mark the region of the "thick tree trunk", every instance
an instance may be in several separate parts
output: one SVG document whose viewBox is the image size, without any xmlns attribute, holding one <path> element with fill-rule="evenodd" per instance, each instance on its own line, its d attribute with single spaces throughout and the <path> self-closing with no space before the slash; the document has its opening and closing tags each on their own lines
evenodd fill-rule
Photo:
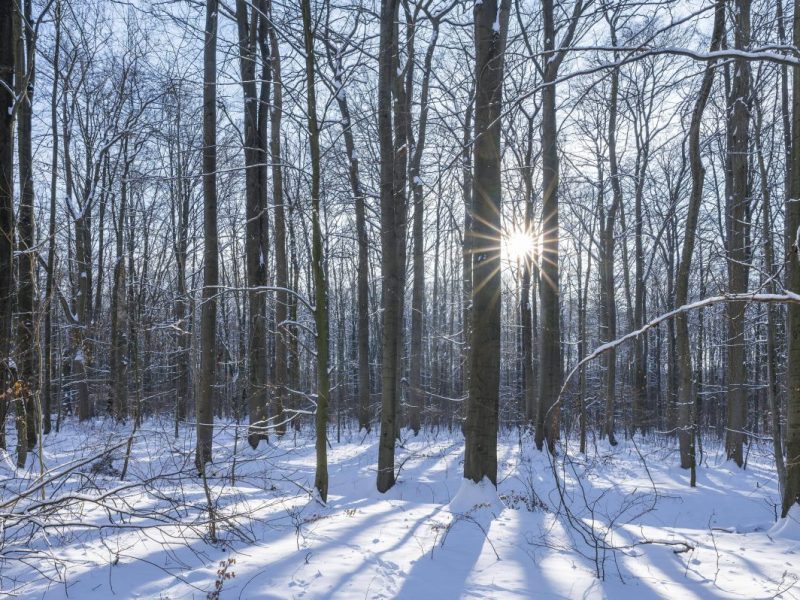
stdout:
<svg viewBox="0 0 800 600">
<path fill-rule="evenodd" d="M 788 308 L 786 331 L 788 345 L 787 352 L 786 396 L 787 419 L 786 434 L 786 463 L 787 473 L 782 505 L 782 516 L 785 517 L 791 508 L 800 501 L 800 305 L 790 304 Z M 785 202 L 785 234 L 787 255 L 785 285 L 788 290 L 796 293 L 800 292 L 800 254 L 798 250 L 798 231 L 800 231 L 800 202 L 792 200 L 800 198 L 800 66 L 796 65 L 792 68 L 793 83 L 792 113 L 791 187 L 790 193 Z M 793 20 L 794 27 L 793 42 L 795 46 L 800 46 L 800 0 L 795 0 Z"/>
<path fill-rule="evenodd" d="M 557 402 L 561 387 L 562 369 L 560 318 L 559 264 L 559 226 L 558 193 L 559 164 L 557 143 L 556 80 L 558 73 L 558 63 L 554 58 L 546 60 L 543 79 L 542 100 L 542 123 L 541 130 L 543 199 L 542 204 L 542 243 L 540 299 L 541 318 L 539 400 L 535 441 L 537 448 L 541 450 L 545 442 L 551 454 L 555 454 L 555 445 L 558 435 L 560 407 Z M 553 0 L 542 0 L 544 51 L 551 53 L 555 50 L 555 26 Z"/>
<path fill-rule="evenodd" d="M 749 206 L 750 202 L 749 157 L 750 144 L 749 127 L 751 105 L 750 76 L 750 61 L 741 58 L 734 61 L 735 67 L 729 107 L 728 124 L 728 154 L 730 169 L 731 194 L 726 196 L 728 206 L 726 214 L 728 273 L 728 289 L 731 294 L 742 293 L 748 290 L 749 258 Z M 743 444 L 746 436 L 747 406 L 745 336 L 745 302 L 730 302 L 726 306 L 728 321 L 727 362 L 727 420 L 726 449 L 727 457 L 741 467 L 744 463 Z M 748 50 L 750 45 L 750 0 L 736 0 L 734 29 L 735 49 Z"/>
<path fill-rule="evenodd" d="M 501 286 L 501 167 L 500 146 L 504 60 L 510 5 L 510 0 L 488 0 L 474 7 L 475 73 L 476 80 L 474 149 L 472 270 L 474 285 L 472 295 L 472 326 L 469 391 L 465 432 L 465 451 L 464 478 L 479 482 L 485 477 L 497 485 L 497 437 L 499 402 Z"/>
<path fill-rule="evenodd" d="M 16 20 L 18 35 L 16 92 L 19 98 L 18 111 L 18 150 L 20 193 L 19 221 L 17 225 L 19 248 L 19 283 L 18 288 L 17 353 L 20 387 L 17 419 L 25 419 L 18 429 L 22 440 L 27 439 L 27 445 L 17 444 L 26 451 L 18 454 L 18 466 L 24 467 L 27 450 L 35 448 L 37 439 L 38 411 L 34 400 L 39 381 L 37 371 L 38 353 L 38 333 L 35 322 L 37 252 L 35 246 L 35 232 L 32 145 L 32 110 L 35 79 L 35 51 L 32 33 L 25 24 L 31 22 L 31 0 L 24 0 L 24 14 L 18 14 Z"/>
<path fill-rule="evenodd" d="M 6 391 L 11 384 L 12 366 L 8 359 L 10 355 L 12 332 L 12 316 L 14 296 L 13 263 L 14 219 L 14 133 L 13 129 L 14 117 L 14 44 L 13 28 L 14 12 L 13 2 L 2 2 L 0 6 L 0 84 L 0 360 L 4 361 L 0 378 L 0 390 Z M 7 414 L 8 402 L 0 402 L 0 447 L 6 449 L 5 428 L 5 418 Z"/>
<path fill-rule="evenodd" d="M 399 47 L 399 17 L 394 20 L 395 27 L 394 36 L 396 43 L 396 51 L 393 56 L 393 117 L 394 147 L 393 158 L 393 191 L 395 215 L 397 265 L 398 269 L 397 290 L 398 305 L 397 309 L 396 344 L 396 386 L 394 408 L 394 426 L 395 438 L 399 440 L 404 416 L 401 412 L 403 400 L 405 330 L 404 323 L 406 300 L 405 296 L 407 268 L 407 222 L 408 212 L 407 193 L 411 115 L 410 106 L 413 62 L 414 58 L 413 39 L 413 25 L 407 13 L 406 34 L 406 51 L 409 56 L 405 66 L 401 66 Z"/>
<path fill-rule="evenodd" d="M 199 472 L 204 472 L 206 463 L 212 461 L 213 411 L 216 364 L 216 323 L 218 284 L 219 278 L 218 269 L 219 247 L 217 227 L 216 154 L 216 66 L 218 0 L 207 0 L 204 55 L 203 126 L 203 189 L 204 259 L 200 341 L 200 369 L 196 404 L 197 438 L 195 464 Z"/>
<path fill-rule="evenodd" d="M 89 200 L 84 197 L 84 205 L 79 208 L 79 214 L 75 222 L 75 263 L 77 282 L 75 293 L 75 312 L 77 319 L 76 325 L 73 329 L 74 348 L 72 372 L 74 377 L 73 384 L 77 391 L 78 415 L 80 421 L 86 421 L 93 416 L 92 406 L 90 402 L 88 380 L 88 363 L 90 359 L 90 343 L 88 333 L 90 322 L 91 295 L 90 271 L 92 267 L 91 255 L 90 226 L 90 218 L 89 214 L 91 207 L 85 203 Z"/>
<path fill-rule="evenodd" d="M 396 427 L 397 383 L 399 357 L 398 348 L 402 283 L 400 279 L 403 275 L 398 253 L 401 207 L 396 206 L 394 192 L 394 149 L 392 123 L 392 83 L 395 78 L 393 57 L 396 47 L 394 22 L 398 12 L 398 0 L 383 0 L 381 13 L 378 88 L 378 131 L 380 147 L 380 185 L 383 297 L 383 322 L 381 384 L 381 420 L 377 483 L 377 490 L 383 493 L 393 486 L 395 481 L 394 466 Z"/>
<path fill-rule="evenodd" d="M 257 48 L 265 44 L 265 31 L 261 15 L 265 7 L 263 0 L 258 0 L 251 11 L 245 0 L 237 0 L 236 9 L 240 62 L 240 69 L 244 99 L 244 136 L 246 219 L 245 247 L 247 274 L 249 318 L 248 337 L 248 404 L 250 423 L 248 431 L 248 443 L 255 449 L 260 441 L 268 438 L 267 428 L 268 420 L 267 408 L 269 400 L 267 386 L 268 366 L 266 298 L 262 288 L 267 284 L 268 218 L 266 207 L 266 196 L 267 148 L 266 129 L 268 104 L 269 84 L 263 79 L 260 98 L 256 86 L 256 72 Z M 269 69 L 269 62 L 265 59 L 264 66 Z"/>
</svg>

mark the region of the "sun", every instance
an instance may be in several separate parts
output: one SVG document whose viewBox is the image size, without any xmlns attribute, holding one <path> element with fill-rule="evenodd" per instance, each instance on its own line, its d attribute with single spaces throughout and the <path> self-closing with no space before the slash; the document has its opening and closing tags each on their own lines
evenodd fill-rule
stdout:
<svg viewBox="0 0 800 600">
<path fill-rule="evenodd" d="M 516 228 L 503 234 L 503 247 L 506 260 L 511 263 L 523 262 L 532 258 L 535 250 L 535 239 L 531 232 L 520 228 Z"/>
</svg>

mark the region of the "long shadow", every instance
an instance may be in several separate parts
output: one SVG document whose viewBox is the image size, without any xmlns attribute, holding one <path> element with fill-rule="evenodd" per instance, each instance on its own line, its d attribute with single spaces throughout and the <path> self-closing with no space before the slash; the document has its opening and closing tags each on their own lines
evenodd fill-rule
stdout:
<svg viewBox="0 0 800 600">
<path fill-rule="evenodd" d="M 549 539 L 552 534 L 552 524 L 544 525 L 544 514 L 539 511 L 532 513 L 523 508 L 511 511 L 507 509 L 512 521 L 516 521 L 516 535 L 510 556 L 502 556 L 504 562 L 513 561 L 517 563 L 524 576 L 525 589 L 521 590 L 521 596 L 541 599 L 551 599 L 568 600 L 574 598 L 587 597 L 587 591 L 595 587 L 596 583 L 590 568 L 586 567 L 584 576 L 578 579 L 575 562 L 580 560 L 575 555 L 564 556 L 558 547 L 552 547 L 553 542 Z M 558 565 L 554 567 L 553 562 L 563 560 L 564 566 Z M 568 581 L 563 577 L 567 572 L 570 576 Z M 586 582 L 585 589 L 581 589 L 584 578 Z"/>
<path fill-rule="evenodd" d="M 351 526 L 342 528 L 338 527 L 329 534 L 319 533 L 318 536 L 331 536 L 327 541 L 318 540 L 310 543 L 308 547 L 296 552 L 292 552 L 277 560 L 259 564 L 264 573 L 268 573 L 271 579 L 281 579 L 281 571 L 295 565 L 300 569 L 307 564 L 315 571 L 326 563 L 320 563 L 318 558 L 324 558 L 326 552 L 335 551 L 341 555 L 342 549 L 350 550 L 363 557 L 350 569 L 338 576 L 338 580 L 324 594 L 329 597 L 355 577 L 375 563 L 379 566 L 387 562 L 382 560 L 381 556 L 396 550 L 408 542 L 410 537 L 422 526 L 426 524 L 441 509 L 437 508 L 425 515 L 415 517 L 416 526 L 409 529 L 390 546 L 376 552 L 367 549 L 366 544 L 357 545 L 352 541 L 359 531 L 378 531 L 382 529 L 382 522 L 396 517 L 398 507 L 390 506 L 386 509 L 363 519 L 357 519 Z M 269 597 L 261 595 L 265 592 L 257 587 L 247 587 L 247 595 L 257 593 L 259 597 Z M 264 543 L 265 550 L 280 543 L 281 537 Z M 343 566 L 340 561 L 336 561 L 336 568 L 342 570 Z M 397 523 L 394 527 L 401 527 Z"/>
<path fill-rule="evenodd" d="M 468 597 L 467 582 L 483 552 L 485 536 L 476 524 L 461 520 L 452 524 L 449 531 L 443 532 L 447 536 L 442 543 L 437 543 L 431 551 L 419 557 L 405 576 L 401 587 L 395 597 L 399 599 L 442 598 Z M 486 592 L 482 597 L 496 597 L 496 589 L 492 593 Z"/>
</svg>

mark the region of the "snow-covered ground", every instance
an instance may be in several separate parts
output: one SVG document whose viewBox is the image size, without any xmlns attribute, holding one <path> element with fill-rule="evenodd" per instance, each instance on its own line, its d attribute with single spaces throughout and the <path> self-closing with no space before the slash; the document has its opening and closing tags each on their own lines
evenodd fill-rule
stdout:
<svg viewBox="0 0 800 600">
<path fill-rule="evenodd" d="M 252 452 L 231 423 L 215 427 L 215 463 L 207 477 L 218 542 L 209 540 L 209 502 L 201 480 L 194 475 L 191 427 L 175 441 L 170 423 L 149 422 L 136 434 L 128 474 L 120 481 L 128 431 L 99 423 L 69 427 L 45 439 L 46 485 L 13 503 L 18 492 L 37 485 L 40 471 L 38 458 L 26 472 L 16 471 L 7 453 L 0 463 L 0 515 L 4 516 L 0 553 L 0 593 L 27 598 L 205 598 L 217 588 L 221 598 L 397 598 L 446 600 L 452 598 L 800 598 L 800 525 L 795 520 L 774 525 L 778 492 L 768 448 L 752 447 L 745 472 L 725 463 L 723 453 L 707 446 L 696 489 L 688 486 L 688 473 L 678 468 L 676 452 L 666 441 L 625 441 L 613 450 L 598 442 L 586 458 L 557 459 L 554 470 L 547 456 L 532 449 L 532 441 L 515 431 L 503 432 L 499 446 L 499 499 L 490 484 L 463 483 L 463 440 L 459 432 L 405 436 L 398 450 L 399 482 L 387 495 L 375 491 L 377 436 L 346 432 L 329 449 L 330 492 L 327 507 L 312 496 L 315 453 L 311 434 L 290 434 Z M 114 446 L 111 463 L 100 466 L 91 458 Z"/>
</svg>

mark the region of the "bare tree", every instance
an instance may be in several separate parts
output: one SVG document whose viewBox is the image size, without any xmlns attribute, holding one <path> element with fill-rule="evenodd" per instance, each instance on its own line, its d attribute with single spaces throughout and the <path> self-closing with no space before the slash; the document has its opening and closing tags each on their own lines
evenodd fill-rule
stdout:
<svg viewBox="0 0 800 600">
<path fill-rule="evenodd" d="M 268 399 L 267 380 L 268 361 L 267 348 L 266 304 L 264 292 L 260 289 L 267 284 L 268 242 L 268 214 L 266 209 L 268 122 L 269 99 L 271 87 L 268 75 L 271 69 L 268 53 L 263 55 L 268 47 L 266 27 L 265 1 L 260 0 L 251 7 L 243 0 L 237 0 L 236 7 L 240 62 L 241 83 L 244 96 L 244 152 L 246 167 L 246 229 L 245 246 L 247 270 L 249 318 L 248 337 L 248 402 L 250 422 L 248 441 L 253 448 L 258 447 L 259 441 L 268 437 L 266 424 Z M 260 93 L 256 90 L 256 68 L 259 48 L 263 49 Z"/>
<path fill-rule="evenodd" d="M 787 361 L 786 390 L 787 421 L 786 428 L 786 482 L 782 502 L 782 516 L 786 516 L 791 508 L 800 502 L 800 369 L 795 368 L 800 362 L 800 305 L 792 305 L 788 307 L 787 324 Z M 787 253 L 785 284 L 788 291 L 800 292 L 800 263 L 798 235 L 800 231 L 800 203 L 792 199 L 800 198 L 800 145 L 793 143 L 791 151 L 790 180 L 790 193 L 785 200 L 785 226 Z M 800 64 L 792 67 L 792 77 L 794 82 L 792 101 L 792 132 L 800 132 Z M 800 0 L 795 0 L 793 19 L 794 26 L 793 41 L 796 46 L 800 46 Z"/>
<path fill-rule="evenodd" d="M 706 67 L 693 109 L 689 132 L 688 150 L 692 184 L 686 221 L 682 252 L 675 283 L 675 306 L 687 304 L 691 267 L 696 239 L 697 223 L 702 197 L 705 174 L 701 153 L 700 138 L 702 118 L 713 85 L 715 64 L 711 62 Z M 695 460 L 693 444 L 693 425 L 691 421 L 691 408 L 694 404 L 694 389 L 692 383 L 692 371 L 688 324 L 688 316 L 683 312 L 676 316 L 675 330 L 676 334 L 676 352 L 678 363 L 678 436 L 680 448 L 680 460 L 682 468 L 692 468 Z M 724 30 L 725 0 L 717 0 L 715 7 L 715 19 L 710 48 L 712 52 L 720 47 Z"/>
<path fill-rule="evenodd" d="M 15 108 L 14 85 L 15 62 L 14 51 L 14 18 L 15 10 L 12 2 L 4 2 L 0 8 L 0 92 L 0 358 L 3 362 L 0 384 L 4 393 L 12 382 L 12 370 L 14 366 L 10 357 L 13 327 L 12 314 L 14 296 L 13 263 L 14 241 L 14 133 L 13 129 Z M 0 447 L 5 448 L 5 420 L 8 402 L 0 402 Z"/>
<path fill-rule="evenodd" d="M 750 244 L 750 166 L 749 155 L 750 147 L 751 77 L 750 62 L 741 57 L 734 61 L 734 70 L 731 93 L 728 103 L 727 141 L 730 184 L 730 193 L 726 193 L 726 248 L 728 260 L 728 291 L 733 294 L 745 292 L 748 287 Z M 744 465 L 743 445 L 747 418 L 747 400 L 745 354 L 745 303 L 729 303 L 726 307 L 728 323 L 727 386 L 728 429 L 726 435 L 726 455 L 740 467 Z M 750 0 L 734 0 L 734 49 L 741 50 L 749 49 L 751 39 Z"/>
<path fill-rule="evenodd" d="M 584 9 L 583 0 L 575 0 L 570 20 L 561 42 L 557 45 L 554 6 L 553 0 L 542 0 L 543 36 L 544 59 L 543 68 L 541 145 L 542 149 L 542 239 L 540 301 L 540 320 L 541 332 L 539 353 L 540 357 L 539 401 L 535 442 L 540 451 L 545 441 L 551 454 L 555 453 L 555 444 L 558 437 L 559 413 L 558 397 L 561 387 L 563 363 L 561 349 L 559 262 L 559 208 L 558 191 L 559 179 L 558 128 L 556 112 L 556 84 L 560 66 L 574 37 L 578 22 Z"/>
<path fill-rule="evenodd" d="M 202 302 L 200 332 L 200 371 L 196 403 L 197 439 L 195 462 L 198 471 L 205 473 L 205 464 L 212 460 L 213 412 L 216 365 L 216 322 L 219 275 L 218 263 L 219 255 L 217 214 L 216 91 L 218 0 L 207 0 L 204 50 L 203 133 L 203 148 L 204 248 L 203 257 L 204 261 Z"/>
<path fill-rule="evenodd" d="M 378 130 L 380 146 L 380 185 L 383 297 L 383 324 L 381 382 L 381 419 L 377 484 L 378 491 L 385 492 L 393 486 L 395 481 L 394 465 L 395 441 L 397 430 L 396 418 L 399 362 L 398 349 L 399 328 L 401 315 L 401 292 L 404 267 L 398 255 L 399 243 L 400 219 L 405 217 L 403 207 L 397 204 L 394 179 L 395 151 L 392 129 L 392 87 L 396 76 L 394 57 L 397 50 L 395 21 L 398 13 L 398 0 L 383 0 L 381 10 L 378 85 Z"/>
<path fill-rule="evenodd" d="M 497 435 L 499 406 L 501 275 L 501 168 L 500 145 L 503 73 L 510 7 L 510 0 L 490 0 L 474 7 L 475 70 L 476 86 L 475 97 L 474 170 L 472 198 L 472 263 L 473 287 L 469 393 L 465 431 L 465 451 L 464 478 L 479 482 L 486 476 L 496 487 L 497 481 Z"/>
<path fill-rule="evenodd" d="M 311 157 L 312 263 L 312 269 L 315 293 L 314 316 L 316 328 L 317 393 L 316 422 L 316 457 L 315 488 L 323 502 L 327 502 L 328 486 L 327 455 L 327 436 L 328 406 L 330 391 L 328 364 L 329 342 L 328 293 L 323 252 L 323 244 L 320 217 L 320 152 L 315 83 L 315 67 L 314 34 L 310 0 L 302 0 L 301 6 L 304 30 L 305 69 L 307 98 L 307 120 Z"/>
</svg>

